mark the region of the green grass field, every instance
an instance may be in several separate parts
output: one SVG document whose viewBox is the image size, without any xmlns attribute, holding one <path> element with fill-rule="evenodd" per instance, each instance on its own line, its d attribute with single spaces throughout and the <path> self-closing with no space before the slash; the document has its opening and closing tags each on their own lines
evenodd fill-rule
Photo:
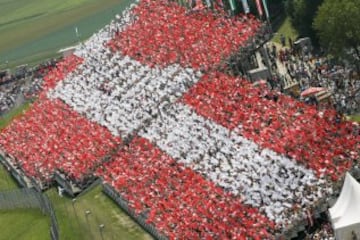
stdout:
<svg viewBox="0 0 360 240">
<path fill-rule="evenodd" d="M 64 0 L 60 1 L 56 0 L 0 0 L 0 68 L 7 68 L 6 60 L 8 63 L 8 67 L 13 67 L 25 63 L 34 64 L 48 58 L 58 56 L 57 51 L 65 47 L 79 43 L 75 33 L 75 27 L 79 28 L 80 40 L 84 40 L 108 23 L 114 18 L 115 14 L 120 12 L 134 0 Z"/>
<path fill-rule="evenodd" d="M 274 35 L 272 39 L 272 41 L 273 41 L 280 44 L 281 43 L 280 38 L 281 34 L 283 34 L 286 38 L 286 45 L 289 46 L 288 38 L 290 37 L 294 40 L 297 39 L 298 35 L 297 31 L 294 29 L 290 21 L 290 17 L 286 17 L 280 25 L 277 31 Z"/>
<path fill-rule="evenodd" d="M 0 191 L 6 190 L 13 189 L 18 187 L 16 183 L 13 180 L 11 176 L 5 169 L 3 166 L 3 165 L 0 164 Z M 1 213 L 0 216 L 1 218 Z"/>
<path fill-rule="evenodd" d="M 102 232 L 104 239 L 119 240 L 141 240 L 152 239 L 147 233 L 128 216 L 109 198 L 101 191 L 101 186 L 99 186 L 75 200 L 75 204 L 71 199 L 64 197 L 59 197 L 55 189 L 51 189 L 47 193 L 53 204 L 56 212 L 59 224 L 61 239 L 77 240 L 78 239 L 88 239 L 101 240 L 101 235 L 99 227 L 100 224 L 105 224 Z M 86 219 L 86 210 L 91 212 Z"/>
<path fill-rule="evenodd" d="M 60 234 L 60 239 L 69 240 L 79 240 L 83 239 L 102 240 L 100 233 L 99 225 L 104 224 L 104 228 L 102 232 L 104 239 L 115 240 L 149 240 L 153 238 L 148 234 L 127 215 L 109 198 L 101 191 L 101 185 L 88 192 L 76 199 L 74 206 L 71 198 L 65 197 L 60 197 L 54 188 L 48 190 L 46 194 L 52 202 L 57 217 Z M 6 226 L 1 229 L 0 240 L 7 240 L 11 239 L 18 240 L 41 240 L 49 239 L 49 217 L 44 215 L 38 210 L 19 209 L 10 211 L 0 211 L 0 226 Z M 17 185 L 7 171 L 0 164 L 0 191 L 17 188 Z M 85 213 L 88 209 L 91 212 L 86 219 Z"/>
<path fill-rule="evenodd" d="M 352 115 L 354 116 L 350 116 L 350 120 L 352 121 L 359 122 L 360 124 L 360 115 Z"/>
<path fill-rule="evenodd" d="M 49 228 L 50 230 L 50 221 L 48 217 L 42 214 L 40 210 L 26 209 L 17 209 L 19 210 L 4 211 L 0 211 L 0 240 L 46 240 L 50 239 Z"/>
<path fill-rule="evenodd" d="M 43 215 L 40 210 L 28 209 L 17 209 L 15 210 L 0 210 L 0 240 L 48 240 L 50 236 L 49 233 L 50 221 L 49 217 Z M 18 186 L 11 176 L 4 168 L 0 163 L 0 191 L 18 188 Z"/>
</svg>

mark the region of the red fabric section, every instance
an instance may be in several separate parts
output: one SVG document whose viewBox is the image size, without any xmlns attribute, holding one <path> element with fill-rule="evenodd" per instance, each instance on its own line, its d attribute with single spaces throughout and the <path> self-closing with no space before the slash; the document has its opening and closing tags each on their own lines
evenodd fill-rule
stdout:
<svg viewBox="0 0 360 240">
<path fill-rule="evenodd" d="M 61 61 L 56 64 L 56 67 L 51 70 L 44 78 L 43 90 L 46 92 L 50 89 L 54 88 L 58 82 L 64 79 L 66 75 L 75 70 L 78 65 L 82 63 L 83 59 L 75 55 L 71 55 L 71 56 L 65 58 Z"/>
<path fill-rule="evenodd" d="M 274 238 L 268 233 L 275 227 L 273 223 L 263 216 L 255 209 L 241 204 L 241 200 L 230 195 L 192 170 L 177 163 L 159 149 L 153 146 L 148 140 L 141 138 L 134 138 L 129 147 L 119 152 L 114 161 L 106 164 L 103 168 L 99 169 L 98 174 L 104 177 L 105 181 L 109 182 L 138 214 L 146 212 L 148 217 L 147 221 L 171 239 L 270 239 Z"/>
<path fill-rule="evenodd" d="M 254 141 L 261 146 L 292 157 L 321 174 L 323 168 L 334 181 L 343 174 L 359 156 L 360 138 L 352 134 L 352 124 L 348 122 L 335 124 L 335 118 L 336 114 L 334 110 L 327 110 L 323 114 L 318 112 L 316 108 L 304 104 L 280 93 L 271 92 L 267 87 L 262 85 L 257 87 L 244 79 L 231 77 L 220 73 L 208 73 L 189 92 L 184 95 L 183 101 L 193 107 L 197 113 L 213 120 L 229 129 L 233 129 L 242 124 L 241 134 Z"/>
<path fill-rule="evenodd" d="M 186 9 L 174 2 L 164 1 L 156 1 L 144 0 L 134 9 L 134 13 L 137 17 L 137 21 L 115 37 L 109 44 L 111 48 L 120 50 L 122 54 L 130 56 L 135 59 L 150 66 L 157 65 L 161 66 L 179 63 L 183 66 L 187 66 L 197 69 L 207 69 L 212 66 L 219 64 L 222 58 L 229 56 L 231 52 L 238 49 L 252 36 L 254 35 L 261 23 L 253 17 L 249 16 L 240 16 L 229 18 L 223 15 L 216 15 L 211 11 L 197 11 L 186 13 Z"/>
<path fill-rule="evenodd" d="M 43 100 L 35 103 L 31 109 L 20 118 L 13 121 L 13 123 L 3 130 L 0 136 L 0 146 L 9 154 L 15 157 L 27 175 L 35 177 L 43 181 L 48 181 L 54 170 L 58 169 L 63 171 L 71 178 L 79 180 L 85 175 L 92 172 L 92 170 L 108 152 L 121 142 L 121 140 L 112 136 L 108 130 L 94 123 L 88 121 L 59 100 Z"/>
</svg>

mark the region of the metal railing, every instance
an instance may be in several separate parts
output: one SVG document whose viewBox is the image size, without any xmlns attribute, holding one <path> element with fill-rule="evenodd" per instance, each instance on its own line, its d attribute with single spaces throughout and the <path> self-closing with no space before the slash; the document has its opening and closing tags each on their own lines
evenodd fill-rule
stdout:
<svg viewBox="0 0 360 240">
<path fill-rule="evenodd" d="M 121 208 L 135 221 L 145 230 L 150 234 L 156 239 L 161 240 L 167 240 L 167 237 L 159 233 L 156 228 L 152 225 L 146 222 L 146 214 L 142 213 L 143 214 L 137 214 L 129 207 L 127 203 L 121 196 L 118 192 L 109 185 L 107 184 L 103 184 L 103 192 L 110 197 L 113 201 L 117 203 L 120 208 Z"/>
<path fill-rule="evenodd" d="M 50 201 L 47 196 L 42 193 L 43 192 L 39 192 L 34 188 L 22 188 L 18 189 L 10 190 L 0 192 L 0 210 L 27 209 L 40 209 L 42 213 L 50 217 L 50 235 L 52 240 L 59 240 L 59 232 L 57 220 L 54 210 Z"/>
</svg>

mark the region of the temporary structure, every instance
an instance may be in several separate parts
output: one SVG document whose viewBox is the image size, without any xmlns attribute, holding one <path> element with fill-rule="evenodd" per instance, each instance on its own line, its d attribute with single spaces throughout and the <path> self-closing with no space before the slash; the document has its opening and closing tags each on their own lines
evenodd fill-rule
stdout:
<svg viewBox="0 0 360 240">
<path fill-rule="evenodd" d="M 335 231 L 335 235 L 337 239 L 346 240 L 348 239 L 351 240 L 354 233 L 358 236 L 360 236 L 360 185 L 348 172 L 346 175 L 344 184 L 340 195 L 333 207 L 329 209 L 329 211 L 333 227 Z"/>
</svg>

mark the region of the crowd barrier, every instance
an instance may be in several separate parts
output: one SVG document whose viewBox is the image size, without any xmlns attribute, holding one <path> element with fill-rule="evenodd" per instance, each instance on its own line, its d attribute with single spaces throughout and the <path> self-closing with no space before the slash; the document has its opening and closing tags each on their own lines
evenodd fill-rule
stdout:
<svg viewBox="0 0 360 240">
<path fill-rule="evenodd" d="M 52 240 L 59 240 L 59 233 L 57 221 L 55 213 L 48 197 L 41 192 L 49 187 L 44 185 L 40 182 L 32 178 L 27 177 L 22 171 L 22 170 L 13 165 L 11 161 L 7 160 L 7 156 L 2 152 L 0 152 L 0 163 L 4 165 L 7 170 L 12 176 L 16 181 L 21 188 L 19 189 L 0 192 L 0 209 L 8 210 L 20 208 L 36 208 L 41 210 L 43 214 L 50 216 L 51 223 L 50 228 L 50 234 Z"/>
<path fill-rule="evenodd" d="M 51 224 L 50 229 L 50 235 L 52 240 L 59 240 L 59 232 L 58 225 L 55 213 L 51 203 L 47 196 L 38 191 L 34 188 L 21 188 L 19 189 L 11 190 L 0 192 L 0 209 L 2 210 L 25 209 L 40 209 L 42 213 L 50 217 Z"/>
<path fill-rule="evenodd" d="M 42 206 L 46 208 L 47 213 L 50 217 L 51 221 L 51 225 L 50 230 L 51 238 L 52 240 L 56 240 L 60 239 L 59 237 L 59 233 L 58 224 L 55 212 L 51 203 L 47 196 L 43 194 L 40 194 L 39 196 L 42 203 Z"/>
<path fill-rule="evenodd" d="M 134 220 L 145 230 L 150 234 L 156 239 L 161 240 L 167 240 L 167 238 L 159 233 L 156 228 L 146 222 L 146 214 L 142 213 L 143 214 L 138 215 L 130 208 L 129 207 L 126 201 L 122 198 L 118 192 L 109 185 L 105 183 L 103 183 L 103 192 L 110 197 L 113 201 L 117 203 L 118 206 L 122 209 Z"/>
<path fill-rule="evenodd" d="M 1 150 L 0 152 L 0 162 L 7 170 L 21 187 L 25 188 L 29 188 L 33 187 L 31 181 L 31 179 L 26 176 L 22 170 L 14 165 L 11 161 L 6 158 L 8 158 Z"/>
<path fill-rule="evenodd" d="M 33 188 L 24 188 L 19 191 L 8 191 L 0 194 L 0 209 L 31 208 L 39 208 L 45 214 L 51 215 L 51 231 L 52 239 L 58 239 L 59 236 L 56 217 L 50 202 L 46 196 L 40 192 L 44 189 L 34 180 L 30 178 L 31 186 Z M 103 183 L 103 192 L 107 195 L 121 207 L 126 213 L 155 238 L 160 240 L 167 239 L 166 237 L 158 233 L 155 227 L 146 223 L 146 214 L 136 215 L 134 211 L 130 209 L 127 203 L 116 190 L 109 185 Z M 275 237 L 278 239 L 290 239 L 295 237 L 302 231 L 308 227 L 309 221 L 305 218 L 299 218 L 299 221 L 294 222 L 280 234 Z M 54 176 L 55 181 L 58 183 L 73 197 L 78 193 L 83 194 L 80 189 L 74 191 L 74 187 L 60 174 L 56 173 Z M 316 218 L 319 218 L 321 214 L 326 213 L 330 202 L 324 199 L 311 211 L 311 216 L 316 222 Z M 18 176 L 14 178 L 22 185 L 25 182 L 16 171 L 10 171 L 13 176 Z M 360 175 L 360 169 L 353 169 L 352 174 L 359 179 Z M 101 182 L 100 178 L 91 184 L 91 186 L 97 186 Z M 341 189 L 340 183 L 337 187 L 339 193 Z M 332 197 L 332 201 L 335 201 L 336 195 Z M 87 191 L 88 189 L 83 190 Z"/>
<path fill-rule="evenodd" d="M 10 210 L 20 208 L 29 208 L 42 209 L 41 203 L 38 200 L 38 196 L 37 198 L 38 193 L 34 189 L 26 188 L 22 188 L 13 190 L 15 189 L 0 192 L 0 209 L 5 210 Z"/>
</svg>

